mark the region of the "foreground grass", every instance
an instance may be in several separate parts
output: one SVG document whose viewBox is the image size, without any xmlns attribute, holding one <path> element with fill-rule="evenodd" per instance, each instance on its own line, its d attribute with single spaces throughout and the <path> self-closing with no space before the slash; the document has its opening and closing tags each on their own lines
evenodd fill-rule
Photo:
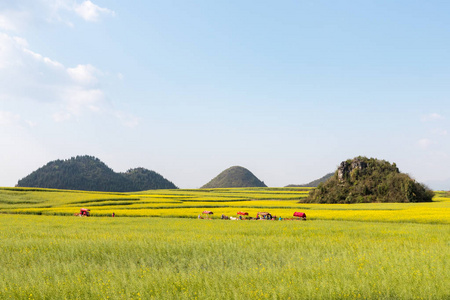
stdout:
<svg viewBox="0 0 450 300">
<path fill-rule="evenodd" d="M 150 299 L 214 299 L 218 298 L 323 299 L 363 298 L 374 299 L 448 299 L 450 295 L 450 252 L 450 229 L 448 225 L 331 221 L 284 222 L 274 221 L 235 221 L 153 218 L 86 218 L 22 215 L 0 215 L 0 298 L 41 299 Z"/>
</svg>

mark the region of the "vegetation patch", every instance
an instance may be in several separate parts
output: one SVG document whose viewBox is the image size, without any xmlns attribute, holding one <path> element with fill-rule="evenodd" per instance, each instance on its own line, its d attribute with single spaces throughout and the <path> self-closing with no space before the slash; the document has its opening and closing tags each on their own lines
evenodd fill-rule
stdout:
<svg viewBox="0 0 450 300">
<path fill-rule="evenodd" d="M 245 168 L 239 166 L 235 166 L 225 170 L 218 175 L 209 182 L 201 188 L 207 189 L 216 188 L 224 188 L 253 187 L 267 187 L 264 183 L 257 178 L 254 174 Z"/>
<path fill-rule="evenodd" d="M 126 192 L 147 190 L 154 189 L 174 189 L 178 188 L 174 184 L 157 173 L 153 171 L 142 168 L 131 169 L 124 173 L 116 173 L 97 158 L 90 156 L 79 156 L 64 160 L 58 160 L 52 161 L 18 181 L 17 187 L 22 187 L 77 190 L 92 191 Z M 24 191 L 31 191 L 31 189 L 24 189 Z"/>
<path fill-rule="evenodd" d="M 318 188 L 311 191 L 308 197 L 301 200 L 302 203 L 359 203 L 382 202 L 400 202 L 404 203 L 419 202 L 431 202 L 435 193 L 429 189 L 424 185 L 415 181 L 406 174 L 400 172 L 395 163 L 391 164 L 387 161 L 363 157 L 358 157 L 341 163 L 338 169 L 332 177 L 324 183 L 319 184 Z"/>
</svg>

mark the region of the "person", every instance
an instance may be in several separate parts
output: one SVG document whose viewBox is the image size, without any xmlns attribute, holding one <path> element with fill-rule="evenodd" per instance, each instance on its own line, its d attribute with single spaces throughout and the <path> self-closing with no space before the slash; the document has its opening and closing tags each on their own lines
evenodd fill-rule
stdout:
<svg viewBox="0 0 450 300">
<path fill-rule="evenodd" d="M 113 217 L 115 217 L 115 213 L 113 211 L 112 216 Z"/>
</svg>

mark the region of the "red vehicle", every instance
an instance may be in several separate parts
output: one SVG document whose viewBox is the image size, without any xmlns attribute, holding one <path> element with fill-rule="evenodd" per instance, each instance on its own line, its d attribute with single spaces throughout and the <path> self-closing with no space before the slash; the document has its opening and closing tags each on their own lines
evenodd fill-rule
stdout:
<svg viewBox="0 0 450 300">
<path fill-rule="evenodd" d="M 296 217 L 303 219 L 301 220 L 306 220 L 306 214 L 302 212 L 294 212 L 293 216 Z"/>
<path fill-rule="evenodd" d="M 90 215 L 90 209 L 82 208 L 80 209 L 80 213 L 75 214 L 75 216 L 89 217 Z"/>
<path fill-rule="evenodd" d="M 237 212 L 238 218 L 238 219 L 242 220 L 246 220 L 247 219 L 249 214 L 247 213 L 249 212 L 245 212 L 239 211 Z"/>
<path fill-rule="evenodd" d="M 206 210 L 202 212 L 202 215 L 199 215 L 198 218 L 201 219 L 210 219 L 210 215 L 213 215 L 213 212 L 211 211 Z"/>
</svg>

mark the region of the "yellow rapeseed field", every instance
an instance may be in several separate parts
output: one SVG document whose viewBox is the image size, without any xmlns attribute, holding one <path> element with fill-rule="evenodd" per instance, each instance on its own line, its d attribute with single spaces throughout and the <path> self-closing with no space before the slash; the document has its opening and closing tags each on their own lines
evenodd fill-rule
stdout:
<svg viewBox="0 0 450 300">
<path fill-rule="evenodd" d="M 2 188 L 0 192 L 0 251 L 2 259 L 0 266 L 0 299 L 248 299 L 448 299 L 450 292 L 447 284 L 450 279 L 449 249 L 450 237 L 450 194 L 438 191 L 432 203 L 302 204 L 298 200 L 307 195 L 309 189 L 229 189 L 207 190 L 164 190 L 133 193 L 106 193 L 16 188 Z M 222 214 L 235 217 L 238 211 L 244 211 L 254 218 L 258 212 L 268 212 L 284 219 L 292 219 L 295 211 L 306 212 L 308 221 L 239 221 L 217 220 Z M 92 218 L 73 217 L 82 208 L 91 209 Z M 203 215 L 209 219 L 196 219 L 205 210 L 213 211 L 214 215 Z M 114 211 L 117 217 L 110 217 Z"/>
<path fill-rule="evenodd" d="M 133 193 L 112 193 L 22 188 L 2 188 L 0 192 L 0 212 L 26 214 L 61 215 L 75 215 L 81 207 L 90 209 L 92 216 L 109 216 L 113 213 L 119 217 L 125 216 L 154 217 L 173 217 L 196 218 L 206 209 L 215 213 L 208 218 L 220 218 L 222 214 L 229 216 L 235 216 L 238 211 L 248 212 L 250 217 L 255 217 L 258 212 L 265 211 L 284 219 L 291 218 L 295 211 L 305 212 L 309 220 L 337 220 L 399 222 L 430 223 L 450 224 L 450 194 L 443 192 L 437 192 L 433 202 L 429 203 L 376 203 L 354 204 L 306 204 L 297 202 L 302 198 L 308 196 L 309 188 L 252 188 L 181 190 L 156 190 Z"/>
</svg>

